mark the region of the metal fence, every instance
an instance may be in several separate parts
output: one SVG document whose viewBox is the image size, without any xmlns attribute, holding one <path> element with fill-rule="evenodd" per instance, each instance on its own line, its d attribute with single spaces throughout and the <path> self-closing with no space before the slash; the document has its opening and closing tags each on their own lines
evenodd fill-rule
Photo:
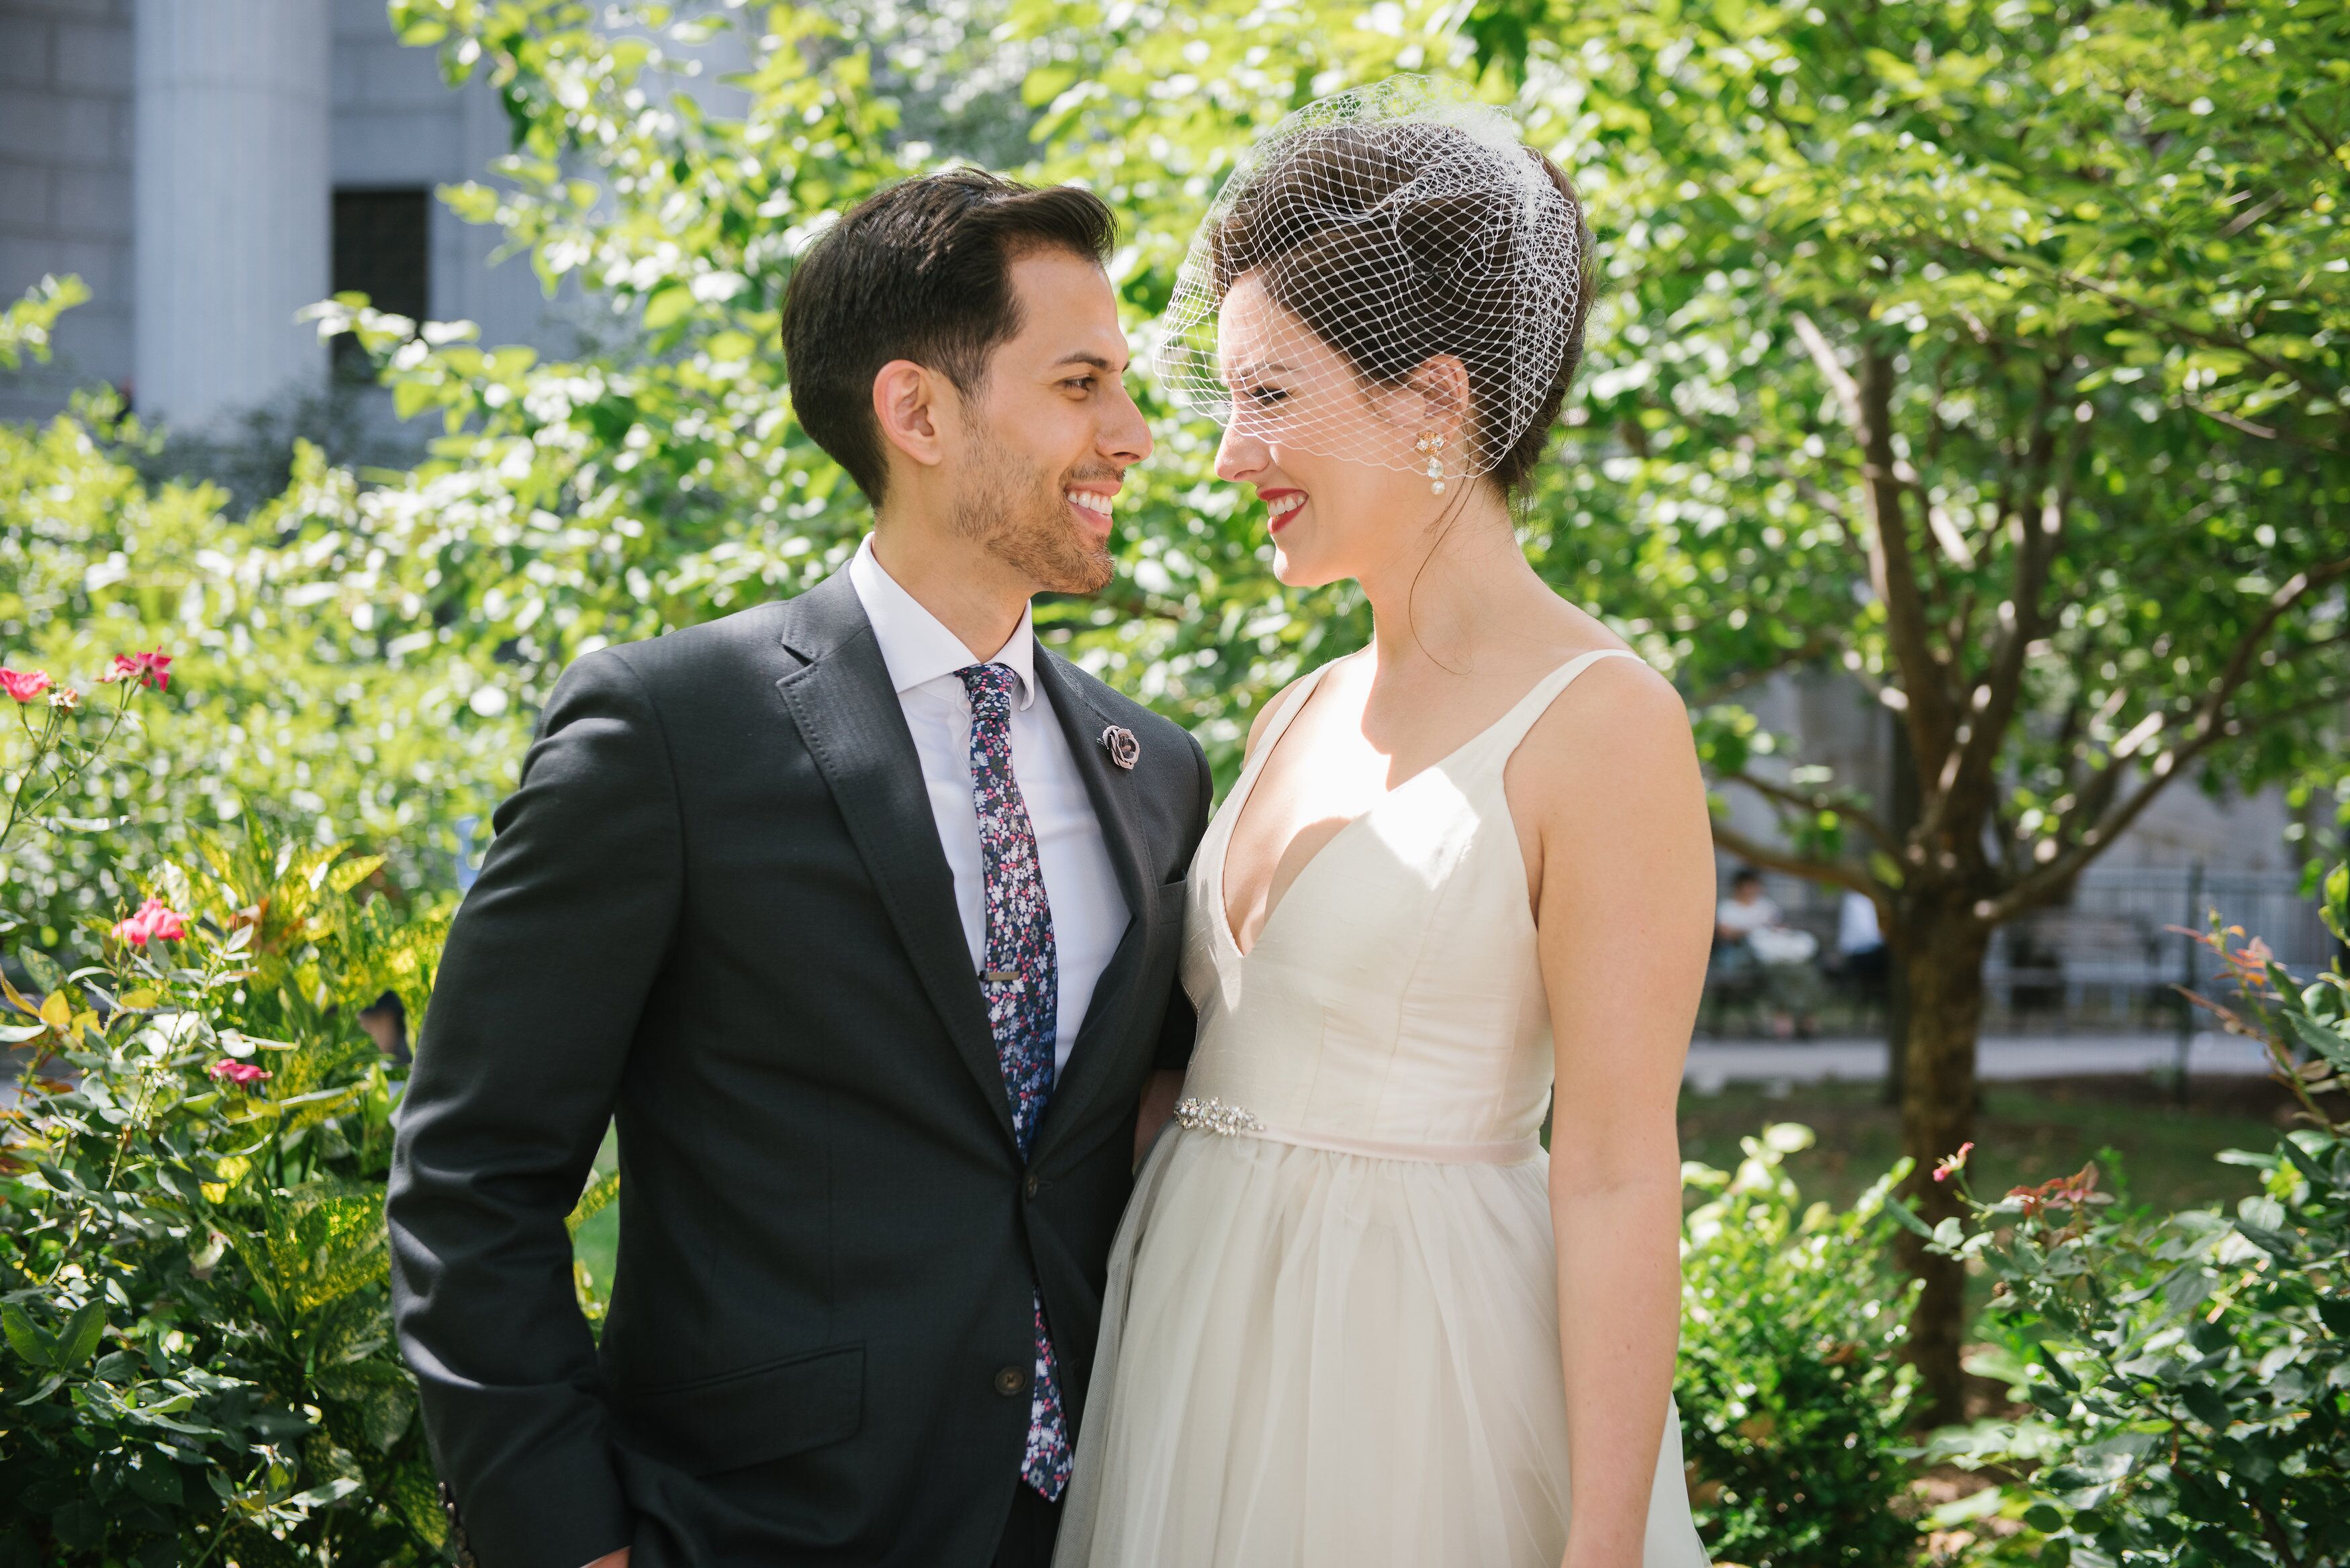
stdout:
<svg viewBox="0 0 2350 1568">
<path fill-rule="evenodd" d="M 2293 874 L 2181 868 L 2095 868 L 2083 877 L 2068 904 L 2027 914 L 1997 932 L 1985 962 L 1985 1033 L 2168 1033 L 2196 1021 L 2178 990 L 2181 984 L 2209 994 L 2214 966 L 2207 950 L 2183 932 L 2208 930 L 2212 917 L 2264 940 L 2288 970 L 2305 976 L 2330 962 L 2336 947 Z M 1830 1033 L 1871 1033 L 1881 1025 L 1881 998 L 1835 982 L 1836 890 L 1774 874 L 1766 876 L 1766 889 L 1789 921 L 1819 938 L 1822 966 L 1831 981 L 1822 1029 Z M 1752 1033 L 1761 1019 L 1740 1030 L 1734 1010 L 1709 1001 L 1709 1033 Z"/>
</svg>

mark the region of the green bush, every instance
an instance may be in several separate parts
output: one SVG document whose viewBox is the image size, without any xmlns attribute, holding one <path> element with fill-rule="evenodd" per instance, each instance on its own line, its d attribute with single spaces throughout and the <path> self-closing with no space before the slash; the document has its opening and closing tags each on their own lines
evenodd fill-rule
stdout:
<svg viewBox="0 0 2350 1568">
<path fill-rule="evenodd" d="M 2013 1371 L 2040 1419 L 2013 1428 L 2009 1452 L 1956 1434 L 1927 1452 L 2002 1462 L 2029 1477 L 2006 1488 L 2001 1508 L 2032 1531 L 2037 1561 L 2074 1568 L 2334 1563 L 2350 1555 L 2350 1125 L 2322 1097 L 2350 1073 L 2350 980 L 2338 966 L 2303 985 L 2234 928 L 2205 938 L 2238 992 L 2234 1006 L 2209 1002 L 2230 1030 L 2265 1040 L 2308 1125 L 2284 1135 L 2271 1151 L 2222 1157 L 2262 1171 L 2263 1190 L 2241 1200 L 2233 1220 L 2213 1209 L 2164 1216 L 2123 1211 L 2098 1189 L 2095 1167 L 1985 1202 L 1968 1197 L 1969 1219 L 1942 1221 L 1931 1243 L 1987 1271 L 1995 1283 L 1991 1324 L 2018 1358 Z M 2325 919 L 2338 938 L 2350 929 L 2350 871 L 2336 867 L 2325 885 Z"/>
<path fill-rule="evenodd" d="M 1917 1381 L 1900 1355 L 1912 1286 L 1898 1280 L 1885 1247 L 1887 1194 L 1909 1169 L 1905 1160 L 1842 1214 L 1822 1201 L 1804 1206 L 1783 1159 L 1814 1142 L 1810 1128 L 1782 1123 L 1742 1142 L 1746 1157 L 1734 1174 L 1691 1163 L 1684 1182 L 1711 1196 L 1685 1220 L 1682 1339 L 1677 1385 L 1691 1494 L 1700 1528 L 1717 1560 L 1766 1568 L 1885 1568 L 1908 1561 L 1918 1543 L 1918 1527 L 1896 1509 L 1910 1476 L 1897 1449 Z"/>
<path fill-rule="evenodd" d="M 0 1563 L 436 1563 L 444 1532 L 409 1378 L 388 1334 L 381 1200 L 399 1077 L 355 1020 L 385 989 L 420 1008 L 429 990 L 442 921 L 355 895 L 379 867 L 330 850 L 273 846 L 257 836 L 215 841 L 203 861 L 161 868 L 140 910 L 90 933 L 105 961 L 66 975 L 32 948 L 19 950 L 39 997 L 5 988 L 13 1035 L 29 1047 L 0 1175 L 0 1399 L 11 1413 L 0 1430 Z"/>
</svg>

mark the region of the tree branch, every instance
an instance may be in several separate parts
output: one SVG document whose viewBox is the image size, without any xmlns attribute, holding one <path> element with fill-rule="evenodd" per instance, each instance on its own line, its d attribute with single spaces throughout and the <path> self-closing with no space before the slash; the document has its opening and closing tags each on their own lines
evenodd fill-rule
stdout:
<svg viewBox="0 0 2350 1568">
<path fill-rule="evenodd" d="M 1961 741 L 1926 810 L 1921 830 L 1929 841 L 1948 823 L 1971 820 L 1991 794 L 1998 755 L 2020 702 L 2027 652 L 2050 624 L 2043 602 L 2063 540 L 2073 497 L 2069 477 L 2043 502 L 2036 520 L 2025 514 L 2031 496 L 2044 496 L 2059 439 L 2050 423 L 2058 396 L 2063 363 L 2045 369 L 2019 504 L 2012 520 L 2017 543 L 2007 612 L 1982 679 L 1974 687 L 1970 712 L 1961 724 Z"/>
<path fill-rule="evenodd" d="M 2228 702 L 2250 678 L 2260 649 L 2280 620 L 2316 589 L 2350 575 L 2350 556 L 2298 574 L 2272 594 L 2266 608 L 2239 639 L 2184 739 L 2154 759 L 2151 782 L 2103 813 L 2092 826 L 2082 831 L 2074 846 L 1992 900 L 1991 919 L 1999 922 L 2032 907 L 2064 885 L 2119 837 L 2170 781 L 2186 772 L 2186 765 L 2229 733 Z M 2089 789 L 2116 793 L 2119 773 L 2130 766 L 2138 751 L 2134 748 L 2128 754 L 2114 757 L 2092 782 Z M 2294 712 L 2330 704 L 2335 694 L 2258 717 L 2254 726 L 2273 722 Z"/>
<path fill-rule="evenodd" d="M 1762 681 L 1782 671 L 1812 662 L 1833 649 L 1836 638 L 1828 634 L 1815 633 L 1796 648 L 1785 650 L 1782 657 L 1768 663 L 1735 671 L 1700 693 L 1690 694 L 1686 704 L 1692 708 L 1707 706 Z"/>
<path fill-rule="evenodd" d="M 1811 813 L 1831 811 L 1860 826 L 1887 855 L 1898 856 L 1900 845 L 1888 827 L 1852 802 L 1823 793 L 1808 794 L 1742 772 L 1720 775 L 1722 783 L 1742 784 L 1768 799 L 1794 809 Z"/>
<path fill-rule="evenodd" d="M 1848 888 L 1876 899 L 1882 898 L 1875 878 L 1866 867 L 1845 862 L 1813 858 L 1748 837 L 1717 819 L 1712 824 L 1713 840 L 1721 849 L 1744 861 L 1812 880 Z"/>
<path fill-rule="evenodd" d="M 1873 585 L 1887 610 L 1888 635 L 1908 701 L 1903 718 L 1921 780 L 1939 776 L 1954 725 L 1941 661 L 1934 656 L 1927 634 L 1928 621 L 1900 504 L 1902 483 L 1896 472 L 1889 417 L 1894 376 L 1888 359 L 1864 342 L 1861 351 L 1862 376 L 1857 379 L 1841 365 L 1832 346 L 1809 317 L 1798 310 L 1792 318 L 1797 335 L 1835 395 L 1861 452 L 1863 478 L 1874 524 L 1868 556 Z"/>
</svg>

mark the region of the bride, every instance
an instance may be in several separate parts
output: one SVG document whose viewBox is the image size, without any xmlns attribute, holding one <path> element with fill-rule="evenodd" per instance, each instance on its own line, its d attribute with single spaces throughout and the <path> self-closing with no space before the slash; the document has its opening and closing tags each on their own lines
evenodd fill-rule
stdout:
<svg viewBox="0 0 2350 1568">
<path fill-rule="evenodd" d="M 1217 201 L 1183 270 L 1159 362 L 1179 394 L 1226 423 L 1217 470 L 1265 504 L 1279 577 L 1295 587 L 1357 581 L 1376 618 L 1370 647 L 1305 675 L 1257 716 L 1244 769 L 1191 868 L 1184 978 L 1202 1029 L 1176 1122 L 1149 1152 L 1111 1260 L 1104 1330 L 1055 1568 L 1703 1568 L 1686 1500 L 1671 1385 L 1679 1311 L 1676 1095 L 1706 958 L 1713 878 L 1706 808 L 1685 711 L 1669 685 L 1536 576 L 1518 549 L 1509 504 L 1538 463 L 1577 363 L 1592 274 L 1587 234 L 1568 180 L 1496 114 L 1420 78 L 1405 78 L 1301 109 L 1255 149 Z"/>
</svg>

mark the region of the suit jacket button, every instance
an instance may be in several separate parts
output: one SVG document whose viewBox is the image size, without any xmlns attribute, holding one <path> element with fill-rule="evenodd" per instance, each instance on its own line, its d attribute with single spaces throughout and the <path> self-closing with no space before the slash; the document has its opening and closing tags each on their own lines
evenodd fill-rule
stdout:
<svg viewBox="0 0 2350 1568">
<path fill-rule="evenodd" d="M 1008 1397 L 1018 1395 L 1025 1389 L 1029 1376 L 1028 1368 L 1017 1366 L 1006 1366 L 994 1376 L 993 1386 L 999 1394 Z"/>
<path fill-rule="evenodd" d="M 1030 1173 L 1024 1179 L 1024 1189 L 1026 1197 L 1032 1199 L 1037 1196 L 1040 1189 L 1040 1181 L 1036 1175 Z"/>
</svg>

